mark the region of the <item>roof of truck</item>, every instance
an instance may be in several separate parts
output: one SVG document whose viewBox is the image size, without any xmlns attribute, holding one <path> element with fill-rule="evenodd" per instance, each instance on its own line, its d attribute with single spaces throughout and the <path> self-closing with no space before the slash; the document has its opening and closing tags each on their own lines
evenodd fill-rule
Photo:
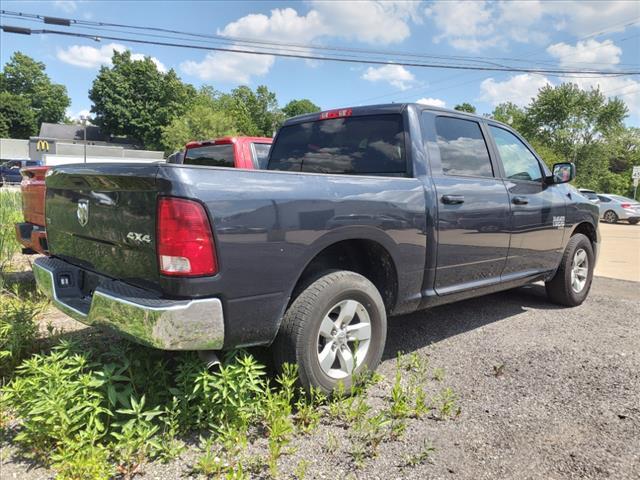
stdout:
<svg viewBox="0 0 640 480">
<path fill-rule="evenodd" d="M 411 102 L 395 103 L 368 105 L 364 106 L 348 107 L 326 110 L 318 112 L 300 115 L 285 120 L 284 125 L 287 125 L 318 120 L 318 116 L 324 113 L 330 112 L 351 111 L 349 115 L 355 114 L 360 115 L 400 113 L 409 106 L 414 106 L 421 110 L 426 110 L 447 113 L 453 113 L 473 118 L 486 120 L 489 118 L 467 112 Z M 498 123 L 503 123 L 490 118 L 488 119 Z"/>
</svg>

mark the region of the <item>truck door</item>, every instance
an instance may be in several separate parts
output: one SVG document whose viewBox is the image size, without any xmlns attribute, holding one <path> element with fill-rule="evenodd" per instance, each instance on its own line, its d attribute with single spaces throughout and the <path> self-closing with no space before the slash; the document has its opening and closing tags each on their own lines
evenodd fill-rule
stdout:
<svg viewBox="0 0 640 480">
<path fill-rule="evenodd" d="M 566 206 L 565 188 L 560 185 L 547 185 L 544 181 L 546 173 L 541 163 L 526 144 L 513 133 L 499 125 L 489 125 L 489 130 L 493 138 L 500 162 L 505 184 L 508 191 L 511 204 L 511 241 L 508 256 L 503 275 L 517 275 L 552 270 L 557 267 L 562 249 L 565 226 Z"/>
<path fill-rule="evenodd" d="M 431 167 L 432 180 L 436 189 L 437 207 L 436 231 L 438 236 L 434 288 L 437 294 L 442 295 L 499 282 L 506 260 L 509 244 L 509 218 L 510 214 L 509 195 L 490 157 L 486 139 L 486 133 L 479 119 L 446 113 L 423 112 L 423 129 Z"/>
</svg>

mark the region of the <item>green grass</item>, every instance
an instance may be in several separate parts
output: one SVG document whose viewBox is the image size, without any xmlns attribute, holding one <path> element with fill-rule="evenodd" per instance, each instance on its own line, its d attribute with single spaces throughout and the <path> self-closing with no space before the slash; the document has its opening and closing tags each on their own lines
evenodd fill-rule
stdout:
<svg viewBox="0 0 640 480">
<path fill-rule="evenodd" d="M 22 221 L 21 191 L 4 187 L 0 189 L 0 272 L 7 271 L 11 266 L 11 262 L 14 255 L 20 251 L 20 245 L 16 239 L 14 223 Z"/>
</svg>

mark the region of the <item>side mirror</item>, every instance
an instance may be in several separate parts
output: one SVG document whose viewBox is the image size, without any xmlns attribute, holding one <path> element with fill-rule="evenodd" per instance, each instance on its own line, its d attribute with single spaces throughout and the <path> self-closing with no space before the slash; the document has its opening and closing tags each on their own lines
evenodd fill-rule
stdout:
<svg viewBox="0 0 640 480">
<path fill-rule="evenodd" d="M 574 164 L 569 162 L 555 163 L 553 167 L 553 172 L 551 176 L 547 178 L 547 184 L 560 184 L 567 183 L 575 179 L 576 173 L 576 169 Z"/>
</svg>

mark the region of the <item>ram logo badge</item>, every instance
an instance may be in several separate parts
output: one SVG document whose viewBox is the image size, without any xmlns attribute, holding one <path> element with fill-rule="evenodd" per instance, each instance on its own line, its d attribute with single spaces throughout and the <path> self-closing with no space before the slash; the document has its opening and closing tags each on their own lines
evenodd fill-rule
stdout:
<svg viewBox="0 0 640 480">
<path fill-rule="evenodd" d="M 557 228 L 564 228 L 565 224 L 565 216 L 554 216 L 553 219 L 553 226 Z"/>
<path fill-rule="evenodd" d="M 144 234 L 136 232 L 128 232 L 127 236 L 126 237 L 130 240 L 139 243 L 150 243 L 151 239 L 149 234 Z"/>
<path fill-rule="evenodd" d="M 77 218 L 80 224 L 83 228 L 88 223 L 89 215 L 89 200 L 79 200 L 77 206 Z"/>
</svg>

